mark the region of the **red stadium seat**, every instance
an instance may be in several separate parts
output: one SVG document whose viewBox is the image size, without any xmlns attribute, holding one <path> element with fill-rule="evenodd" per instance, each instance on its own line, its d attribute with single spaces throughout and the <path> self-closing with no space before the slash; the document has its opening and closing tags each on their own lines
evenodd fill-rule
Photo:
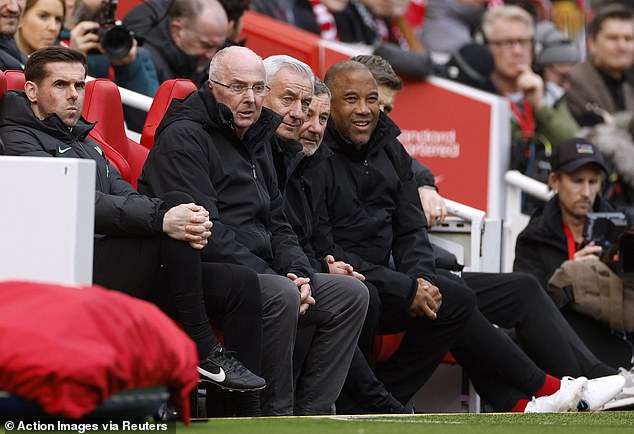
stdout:
<svg viewBox="0 0 634 434">
<path fill-rule="evenodd" d="M 20 70 L 8 70 L 3 72 L 6 78 L 6 90 L 24 90 L 24 86 L 25 82 L 24 72 Z"/>
<path fill-rule="evenodd" d="M 142 132 L 140 144 L 150 150 L 154 143 L 154 138 L 156 130 L 171 102 L 175 98 L 182 99 L 186 97 L 197 89 L 195 84 L 191 81 L 186 79 L 171 79 L 162 83 L 156 93 L 154 99 L 147 116 Z"/>
<path fill-rule="evenodd" d="M 386 361 L 391 357 L 398 348 L 405 334 L 404 332 L 400 333 L 385 335 L 377 335 L 375 338 L 375 342 L 372 354 L 372 359 L 378 361 Z M 442 361 L 444 363 L 456 364 L 457 363 L 452 354 L 448 352 L 444 357 Z"/>
<path fill-rule="evenodd" d="M 133 140 L 128 138 L 125 132 L 122 105 L 120 94 L 116 84 L 106 79 L 97 79 L 86 83 L 85 101 L 82 114 L 88 121 L 97 123 L 91 132 L 90 136 L 102 144 L 110 145 L 103 148 L 106 155 L 116 165 L 119 159 L 114 153 L 109 153 L 113 148 L 128 164 L 130 173 L 128 181 L 136 188 L 136 183 L 148 154 L 148 150 Z"/>
<path fill-rule="evenodd" d="M 114 148 L 108 144 L 104 136 L 98 131 L 94 131 L 90 134 L 101 146 L 110 162 L 118 169 L 124 179 L 129 182 L 132 180 L 131 168 L 125 158 Z M 23 71 L 15 70 L 9 70 L 2 73 L 0 87 L 1 95 L 7 90 L 23 90 L 24 88 L 25 79 Z"/>
<path fill-rule="evenodd" d="M 0 100 L 1 100 L 7 90 L 7 84 L 6 77 L 3 71 L 0 70 Z"/>
</svg>

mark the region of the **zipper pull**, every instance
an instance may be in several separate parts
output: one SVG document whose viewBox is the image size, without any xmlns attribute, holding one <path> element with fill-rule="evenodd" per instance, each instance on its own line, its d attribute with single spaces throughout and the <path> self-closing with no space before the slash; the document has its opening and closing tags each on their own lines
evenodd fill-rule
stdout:
<svg viewBox="0 0 634 434">
<path fill-rule="evenodd" d="M 256 168 L 254 164 L 252 164 L 252 170 L 254 179 L 257 179 Z"/>
</svg>

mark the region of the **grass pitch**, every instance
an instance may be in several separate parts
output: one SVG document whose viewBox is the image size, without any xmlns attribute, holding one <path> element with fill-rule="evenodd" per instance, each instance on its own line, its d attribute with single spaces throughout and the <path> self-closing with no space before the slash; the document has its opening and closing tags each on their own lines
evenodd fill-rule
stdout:
<svg viewBox="0 0 634 434">
<path fill-rule="evenodd" d="M 211 433 L 250 434 L 268 433 L 275 434 L 398 434 L 402 433 L 445 434 L 510 434 L 528 433 L 543 434 L 560 433 L 581 434 L 634 433 L 634 411 L 622 412 L 570 413 L 535 414 L 446 414 L 403 416 L 343 416 L 321 417 L 267 418 L 239 419 L 214 419 L 193 422 L 190 427 L 179 426 L 176 430 L 180 433 L 196 434 Z"/>
</svg>

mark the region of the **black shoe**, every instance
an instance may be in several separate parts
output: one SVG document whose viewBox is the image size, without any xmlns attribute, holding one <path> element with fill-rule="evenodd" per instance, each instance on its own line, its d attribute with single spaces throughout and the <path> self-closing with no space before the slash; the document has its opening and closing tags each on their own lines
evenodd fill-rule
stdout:
<svg viewBox="0 0 634 434">
<path fill-rule="evenodd" d="M 201 376 L 201 381 L 210 382 L 222 388 L 234 391 L 251 391 L 263 389 L 266 385 L 265 380 L 249 371 L 243 364 L 233 357 L 225 352 L 221 345 L 216 345 L 205 359 L 201 360 L 198 370 Z"/>
</svg>

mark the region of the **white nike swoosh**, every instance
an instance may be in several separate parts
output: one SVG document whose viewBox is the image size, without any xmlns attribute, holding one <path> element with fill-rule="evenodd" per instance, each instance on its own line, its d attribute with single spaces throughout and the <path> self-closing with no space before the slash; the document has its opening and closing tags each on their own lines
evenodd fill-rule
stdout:
<svg viewBox="0 0 634 434">
<path fill-rule="evenodd" d="M 58 153 L 62 154 L 70 150 L 71 149 L 73 148 L 69 147 L 63 149 L 60 147 L 58 147 Z"/>
<path fill-rule="evenodd" d="M 207 377 L 216 382 L 221 383 L 225 380 L 226 376 L 225 372 L 222 368 L 218 368 L 221 370 L 218 374 L 214 374 L 201 368 L 202 367 L 197 367 L 199 373 Z"/>
</svg>

